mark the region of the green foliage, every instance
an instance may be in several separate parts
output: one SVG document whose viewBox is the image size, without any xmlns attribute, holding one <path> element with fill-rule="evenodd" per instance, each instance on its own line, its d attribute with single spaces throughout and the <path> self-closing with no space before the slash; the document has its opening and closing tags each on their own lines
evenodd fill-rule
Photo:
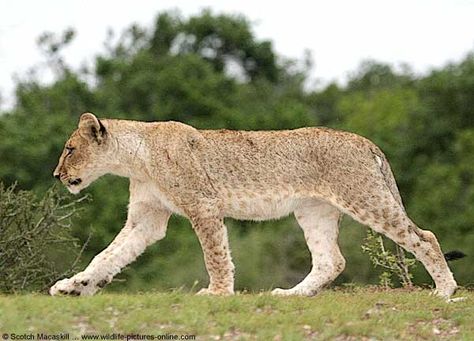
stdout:
<svg viewBox="0 0 474 341">
<path fill-rule="evenodd" d="M 352 131 L 370 138 L 384 150 L 393 168 L 407 211 L 420 227 L 432 230 L 439 238 L 443 250 L 459 249 L 468 254 L 474 254 L 473 212 L 474 202 L 474 120 L 474 55 L 469 53 L 463 61 L 433 71 L 425 76 L 416 76 L 406 67 L 399 69 L 372 61 L 365 62 L 353 72 L 347 85 L 332 84 L 315 91 L 304 90 L 309 72 L 308 65 L 301 67 L 301 63 L 278 56 L 270 42 L 257 39 L 248 20 L 238 15 L 218 15 L 206 11 L 186 19 L 176 12 L 160 13 L 151 27 L 132 26 L 116 37 L 111 33 L 107 38 L 105 51 L 97 55 L 91 67 L 73 71 L 61 55 L 75 35 L 71 29 L 60 35 L 49 33 L 42 36 L 39 46 L 56 77 L 54 82 L 45 86 L 32 76 L 21 80 L 16 88 L 16 106 L 9 112 L 0 114 L 0 180 L 9 185 L 17 182 L 21 188 L 43 193 L 54 181 L 51 175 L 65 141 L 74 128 L 81 113 L 90 110 L 100 116 L 144 120 L 177 120 L 202 128 L 254 129 L 286 129 L 319 124 Z M 292 286 L 309 271 L 310 261 L 302 233 L 291 218 L 276 222 L 254 223 L 229 221 L 238 289 L 266 289 L 271 286 Z M 198 243 L 187 221 L 175 218 L 171 220 L 167 237 L 151 248 L 120 276 L 128 281 L 115 283 L 107 290 L 190 287 L 198 280 L 201 286 L 207 280 Z M 87 189 L 93 200 L 72 226 L 74 236 L 85 241 L 92 227 L 95 231 L 85 254 L 83 265 L 106 246 L 120 229 L 125 219 L 128 194 L 127 180 L 105 176 Z M 339 281 L 377 282 L 369 260 L 359 250 L 365 236 L 359 225 L 347 219 L 341 230 L 342 251 L 349 262 Z M 452 263 L 453 272 L 461 284 L 472 284 L 472 272 L 468 260 Z M 414 283 L 426 283 L 430 279 L 420 266 L 414 270 Z"/>
<path fill-rule="evenodd" d="M 369 229 L 364 243 L 362 246 L 362 251 L 368 255 L 374 267 L 380 267 L 383 271 L 379 277 L 379 282 L 382 287 L 393 287 L 393 278 L 396 277 L 404 287 L 408 287 L 412 286 L 412 280 L 413 276 L 410 269 L 415 266 L 416 262 L 415 258 L 407 258 L 402 250 L 397 246 L 395 254 L 390 250 L 385 247 L 382 236 Z"/>
<path fill-rule="evenodd" d="M 69 274 L 73 269 L 77 259 L 71 259 L 73 255 L 79 256 L 78 240 L 71 236 L 71 220 L 77 213 L 78 205 L 85 197 L 69 202 L 56 186 L 49 189 L 40 200 L 30 191 L 16 190 L 15 185 L 6 188 L 0 182 L 0 293 L 9 293 L 45 289 L 60 277 Z"/>
</svg>

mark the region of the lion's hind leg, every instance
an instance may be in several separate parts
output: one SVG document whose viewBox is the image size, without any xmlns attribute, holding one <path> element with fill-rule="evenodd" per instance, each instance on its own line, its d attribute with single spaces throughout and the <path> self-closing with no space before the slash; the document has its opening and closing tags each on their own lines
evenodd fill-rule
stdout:
<svg viewBox="0 0 474 341">
<path fill-rule="evenodd" d="M 455 291 L 457 286 L 436 238 L 432 232 L 420 229 L 407 215 L 401 203 L 388 189 L 381 184 L 378 186 L 373 185 L 373 192 L 361 193 L 360 197 L 353 201 L 353 204 L 349 204 L 346 200 L 339 200 L 340 204 L 339 206 L 342 211 L 347 213 L 359 222 L 372 228 L 373 230 L 386 236 L 412 254 L 422 263 L 433 279 L 436 285 L 436 293 L 443 298 L 449 298 Z M 378 187 L 378 191 L 374 190 Z"/>
<path fill-rule="evenodd" d="M 305 238 L 312 257 L 312 269 L 305 279 L 293 288 L 285 290 L 277 288 L 271 292 L 275 295 L 296 295 L 311 296 L 316 294 L 324 287 L 332 282 L 343 270 L 345 266 L 345 261 L 339 249 L 337 241 L 339 229 L 339 221 L 341 214 L 339 210 L 333 206 L 324 202 L 314 199 L 310 199 L 294 212 L 297 220 L 304 233 Z"/>
</svg>

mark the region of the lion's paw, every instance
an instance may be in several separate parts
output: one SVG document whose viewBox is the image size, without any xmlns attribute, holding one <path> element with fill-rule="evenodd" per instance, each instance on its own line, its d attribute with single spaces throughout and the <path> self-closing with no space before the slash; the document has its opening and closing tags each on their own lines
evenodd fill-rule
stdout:
<svg viewBox="0 0 474 341">
<path fill-rule="evenodd" d="M 227 296 L 232 295 L 234 294 L 233 290 L 213 290 L 209 288 L 203 288 L 197 292 L 196 295 L 205 296 L 215 295 L 216 296 Z"/>
<path fill-rule="evenodd" d="M 64 295 L 77 296 L 81 295 L 81 291 L 75 284 L 74 280 L 71 278 L 67 278 L 58 281 L 50 288 L 49 293 L 52 296 Z"/>
<path fill-rule="evenodd" d="M 272 296 L 273 295 L 276 296 L 288 296 L 295 295 L 295 293 L 290 289 L 285 289 L 277 288 L 271 291 Z"/>
<path fill-rule="evenodd" d="M 456 292 L 457 288 L 457 286 L 455 282 L 453 283 L 448 284 L 450 285 L 445 285 L 441 287 L 437 287 L 432 293 L 432 295 L 437 296 L 448 301 L 452 295 Z"/>
<path fill-rule="evenodd" d="M 197 295 L 204 296 L 211 295 L 211 294 L 208 288 L 203 288 L 199 290 L 196 294 Z"/>
<path fill-rule="evenodd" d="M 94 294 L 98 289 L 96 285 L 94 285 L 88 276 L 83 273 L 79 273 L 71 278 L 62 279 L 57 282 L 50 288 L 49 293 L 52 296 L 64 295 L 75 296 L 89 296 Z"/>
<path fill-rule="evenodd" d="M 285 289 L 277 288 L 273 290 L 272 290 L 271 294 L 275 296 L 312 296 L 316 295 L 319 291 L 317 290 L 305 287 L 296 287 L 289 289 Z"/>
<path fill-rule="evenodd" d="M 458 297 L 454 298 L 451 298 L 447 300 L 447 303 L 453 303 L 462 302 L 467 300 L 467 297 Z"/>
</svg>

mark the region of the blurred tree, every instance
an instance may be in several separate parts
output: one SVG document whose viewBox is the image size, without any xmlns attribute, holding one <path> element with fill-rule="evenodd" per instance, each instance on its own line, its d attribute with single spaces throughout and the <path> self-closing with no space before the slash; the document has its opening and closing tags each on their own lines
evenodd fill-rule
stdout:
<svg viewBox="0 0 474 341">
<path fill-rule="evenodd" d="M 237 16 L 221 15 L 215 16 L 209 11 L 205 11 L 199 16 L 193 17 L 182 26 L 183 30 L 180 37 L 181 38 L 176 47 L 178 53 L 186 53 L 191 52 L 199 54 L 203 58 L 211 62 L 217 72 L 223 72 L 230 67 L 234 66 L 238 66 L 244 77 L 253 81 L 259 78 L 263 78 L 273 82 L 277 82 L 279 75 L 279 71 L 271 42 L 267 41 L 258 42 L 251 31 L 250 24 L 246 18 L 241 16 Z"/>
<path fill-rule="evenodd" d="M 402 65 L 401 72 L 397 73 L 391 65 L 379 63 L 373 60 L 364 60 L 359 66 L 358 70 L 351 75 L 347 86 L 348 90 L 357 91 L 363 91 L 385 89 L 390 89 L 396 87 L 411 86 L 414 81 L 412 73 L 410 69 L 407 65 Z"/>
</svg>

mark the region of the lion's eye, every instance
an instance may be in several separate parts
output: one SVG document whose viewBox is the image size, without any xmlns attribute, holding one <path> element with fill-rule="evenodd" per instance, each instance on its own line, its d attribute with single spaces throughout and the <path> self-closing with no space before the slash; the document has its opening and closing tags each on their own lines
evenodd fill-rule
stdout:
<svg viewBox="0 0 474 341">
<path fill-rule="evenodd" d="M 67 152 L 67 156 L 71 155 L 73 153 L 75 149 L 76 148 L 70 147 L 66 147 Z"/>
</svg>

